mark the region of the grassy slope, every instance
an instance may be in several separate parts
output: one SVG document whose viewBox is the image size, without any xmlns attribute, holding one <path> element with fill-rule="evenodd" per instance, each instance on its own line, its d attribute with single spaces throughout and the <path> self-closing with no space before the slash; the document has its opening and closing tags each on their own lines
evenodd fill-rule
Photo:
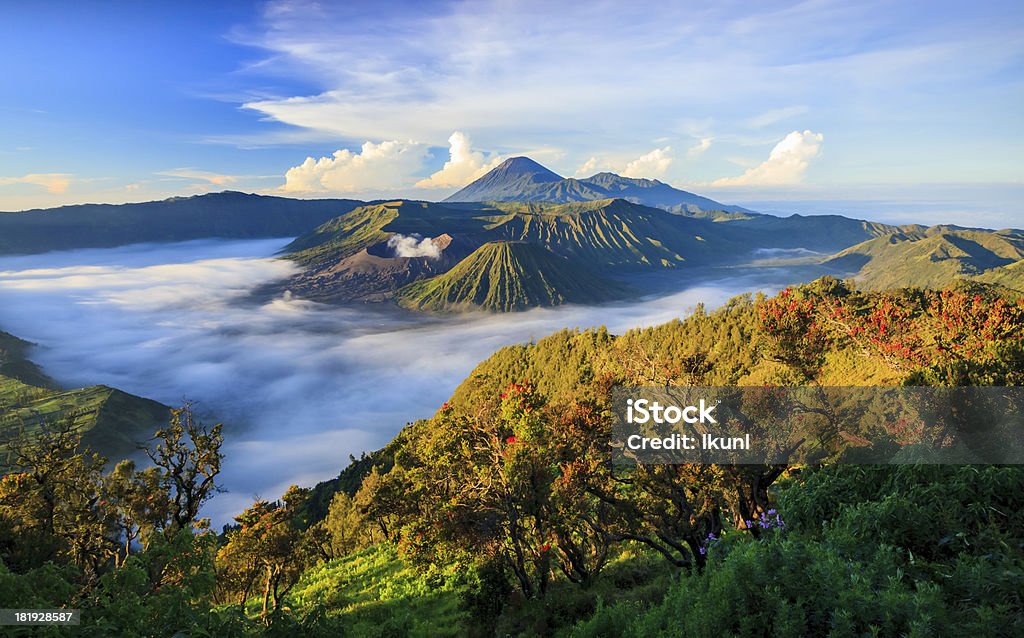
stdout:
<svg viewBox="0 0 1024 638">
<path fill-rule="evenodd" d="M 546 246 L 558 255 L 577 257 L 592 268 L 643 267 L 673 267 L 688 262 L 696 265 L 725 259 L 730 251 L 742 251 L 748 235 L 728 227 L 705 220 L 690 219 L 623 200 L 602 200 L 558 205 L 543 203 L 435 204 L 399 201 L 361 207 L 326 223 L 287 246 L 290 257 L 303 265 L 314 266 L 341 260 L 376 242 L 385 240 L 392 232 L 433 236 L 448 233 L 481 245 L 489 241 L 522 241 Z"/>
<path fill-rule="evenodd" d="M 287 597 L 287 605 L 307 612 L 317 606 L 331 616 L 342 616 L 347 635 L 360 637 L 488 635 L 471 616 L 465 602 L 475 589 L 475 575 L 468 566 L 460 564 L 419 569 L 402 560 L 391 544 L 373 546 L 307 571 Z M 545 635 L 551 632 L 551 623 L 568 624 L 575 618 L 588 617 L 598 609 L 598 599 L 605 604 L 649 604 L 659 601 L 673 580 L 673 570 L 659 557 L 637 546 L 625 550 L 610 563 L 591 587 L 584 590 L 560 577 L 556 577 L 545 600 L 515 600 L 496 621 L 495 635 Z M 257 613 L 254 599 L 249 612 Z"/>
<path fill-rule="evenodd" d="M 392 545 L 377 545 L 307 571 L 289 595 L 288 604 L 307 609 L 318 604 L 334 614 L 345 614 L 346 636 L 463 636 L 468 618 L 461 606 L 460 594 L 467 589 L 459 579 L 462 566 L 454 565 L 433 575 L 421 573 L 401 560 Z"/>
<path fill-rule="evenodd" d="M 1015 264 L 1024 258 L 1024 231 L 983 231 L 934 227 L 927 229 L 897 233 L 876 238 L 849 248 L 832 257 L 828 263 L 845 268 L 859 268 L 858 282 L 863 288 L 879 290 L 899 286 L 940 287 L 949 285 L 960 279 L 973 279 L 1019 289 L 1024 281 L 1024 267 Z"/>
<path fill-rule="evenodd" d="M 674 267 L 689 263 L 695 265 L 719 261 L 730 253 L 742 250 L 739 242 L 728 235 L 730 229 L 711 222 L 686 218 L 623 200 L 600 200 L 591 202 L 552 205 L 520 203 L 494 204 L 504 214 L 492 216 L 488 231 L 502 239 L 547 245 L 555 253 L 576 258 L 591 267 L 600 268 Z"/>
<path fill-rule="evenodd" d="M 1024 295 L 1024 259 L 1006 265 L 991 269 L 976 276 L 975 279 L 981 282 L 997 285 L 1009 290 L 1019 295 Z"/>
<path fill-rule="evenodd" d="M 0 433 L 11 433 L 23 427 L 32 432 L 47 423 L 61 422 L 70 419 L 84 434 L 85 443 L 103 454 L 119 458 L 135 452 L 136 443 L 150 435 L 156 426 L 166 422 L 168 414 L 167 406 L 102 385 L 62 391 L 26 357 L 29 344 L 6 333 L 0 332 L 0 388 Z"/>
<path fill-rule="evenodd" d="M 493 242 L 483 245 L 445 274 L 409 285 L 398 291 L 397 300 L 401 305 L 418 310 L 447 311 L 474 308 L 496 311 L 515 311 L 537 306 L 549 306 L 567 303 L 595 303 L 613 298 L 625 292 L 618 286 L 608 282 L 567 259 L 559 257 L 540 245 L 518 242 Z"/>
</svg>

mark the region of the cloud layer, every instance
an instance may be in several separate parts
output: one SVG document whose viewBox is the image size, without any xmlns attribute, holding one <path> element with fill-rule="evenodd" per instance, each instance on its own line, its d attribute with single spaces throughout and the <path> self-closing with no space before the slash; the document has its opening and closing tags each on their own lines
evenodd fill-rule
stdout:
<svg viewBox="0 0 1024 638">
<path fill-rule="evenodd" d="M 957 137 L 956 148 L 977 148 L 978 131 L 958 124 L 973 119 L 967 114 L 990 110 L 995 124 L 984 134 L 990 147 L 1004 145 L 1008 118 L 1020 96 L 1005 74 L 1013 73 L 1024 47 L 1009 27 L 1011 7 L 969 12 L 949 6 L 923 12 L 919 3 L 864 5 L 831 0 L 764 5 L 753 8 L 707 1 L 649 6 L 642 13 L 613 3 L 482 2 L 422 5 L 378 16 L 373 9 L 295 1 L 270 3 L 262 22 L 235 35 L 241 42 L 266 50 L 265 68 L 312 77 L 323 90 L 251 99 L 244 106 L 268 119 L 318 135 L 352 141 L 414 139 L 436 148 L 456 130 L 470 132 L 482 150 L 506 156 L 541 147 L 552 147 L 560 159 L 551 169 L 581 176 L 606 167 L 636 176 L 721 184 L 790 184 L 801 180 L 807 165 L 797 152 L 744 176 L 728 177 L 731 158 L 751 161 L 751 149 L 814 123 L 814 131 L 855 130 L 861 143 L 834 150 L 814 174 L 841 182 L 891 179 L 893 167 L 907 180 L 936 178 L 925 166 L 943 164 L 956 175 L 962 168 L 928 151 L 936 139 Z M 465 146 L 452 141 L 453 156 L 447 168 L 419 181 L 422 188 L 455 186 L 476 174 L 484 159 L 460 152 Z M 881 148 L 910 128 L 918 132 L 897 153 L 868 157 L 870 148 Z M 650 151 L 651 142 L 701 162 L 669 162 L 665 152 Z M 377 18 L 387 25 L 387 47 L 382 47 L 380 29 L 368 28 Z M 1007 175 L 1006 162 L 986 159 L 986 164 Z M 996 96 L 987 104 L 971 97 L 980 92 Z M 939 90 L 946 97 L 943 105 L 931 98 Z M 813 140 L 803 140 L 803 151 L 814 148 Z M 1007 157 L 1008 148 L 985 158 Z"/>
<path fill-rule="evenodd" d="M 440 169 L 426 178 L 420 178 L 431 156 L 428 145 L 414 140 L 403 141 L 364 142 L 358 152 L 342 149 L 335 151 L 331 156 L 317 158 L 307 157 L 303 163 L 287 170 L 281 191 L 296 194 L 338 194 L 374 198 L 385 196 L 424 197 L 438 198 L 440 188 L 452 191 L 467 184 L 498 165 L 505 158 L 493 154 L 487 155 L 473 148 L 470 136 L 456 130 L 449 137 L 449 158 Z"/>
<path fill-rule="evenodd" d="M 288 297 L 261 303 L 247 298 L 251 287 L 288 276 L 295 268 L 290 262 L 270 258 L 287 240 L 204 241 L 0 258 L 0 328 L 41 345 L 31 356 L 67 387 L 103 383 L 174 405 L 187 398 L 196 402 L 205 419 L 225 421 L 227 430 L 223 482 L 229 492 L 214 499 L 206 513 L 223 523 L 243 508 L 255 494 L 276 498 L 292 483 L 309 484 L 335 476 L 351 455 L 381 447 L 408 421 L 430 416 L 477 363 L 504 345 L 539 338 L 564 327 L 606 325 L 617 333 L 634 326 L 658 324 L 688 313 L 698 301 L 713 306 L 744 290 L 776 288 L 791 282 L 780 271 L 735 272 L 719 280 L 677 282 L 683 291 L 639 302 L 598 308 L 574 306 L 500 316 L 489 315 L 436 319 L 378 307 L 328 307 Z"/>
</svg>

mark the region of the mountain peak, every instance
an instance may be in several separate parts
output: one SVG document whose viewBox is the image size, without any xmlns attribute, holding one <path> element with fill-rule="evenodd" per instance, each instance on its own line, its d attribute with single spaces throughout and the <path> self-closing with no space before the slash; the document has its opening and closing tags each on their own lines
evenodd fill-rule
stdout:
<svg viewBox="0 0 1024 638">
<path fill-rule="evenodd" d="M 563 181 L 562 177 L 531 159 L 520 156 L 507 159 L 484 175 L 449 197 L 445 201 L 457 202 L 462 201 L 482 201 L 516 199 L 522 193 L 539 185 L 555 183 Z"/>
<path fill-rule="evenodd" d="M 518 156 L 507 159 L 484 175 L 447 198 L 444 202 L 522 202 L 539 201 L 557 203 L 579 202 L 619 198 L 684 214 L 694 214 L 700 211 L 723 211 L 739 213 L 750 213 L 739 207 L 726 205 L 673 187 L 658 180 L 625 177 L 609 172 L 601 172 L 584 179 L 563 178 L 528 157 Z"/>
<path fill-rule="evenodd" d="M 505 160 L 491 171 L 491 173 L 510 175 L 523 175 L 528 174 L 538 177 L 534 181 L 540 182 L 561 181 L 562 177 L 533 160 L 524 156 L 517 156 Z"/>
</svg>

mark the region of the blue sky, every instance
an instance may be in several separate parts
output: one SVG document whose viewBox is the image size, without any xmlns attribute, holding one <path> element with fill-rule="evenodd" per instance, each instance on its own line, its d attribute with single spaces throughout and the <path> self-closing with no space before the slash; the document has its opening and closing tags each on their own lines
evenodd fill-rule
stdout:
<svg viewBox="0 0 1024 638">
<path fill-rule="evenodd" d="M 585 175 L 602 170 L 655 178 L 729 202 L 773 202 L 811 213 L 851 201 L 876 202 L 893 216 L 955 215 L 954 222 L 1017 225 L 1024 185 L 1024 9 L 1020 2 L 820 2 L 706 2 L 652 3 L 639 7 L 617 2 L 533 2 L 5 3 L 0 35 L 0 211 L 92 201 L 121 202 L 230 189 L 300 196 L 411 196 L 439 200 L 507 156 L 527 154 L 566 176 Z"/>
</svg>

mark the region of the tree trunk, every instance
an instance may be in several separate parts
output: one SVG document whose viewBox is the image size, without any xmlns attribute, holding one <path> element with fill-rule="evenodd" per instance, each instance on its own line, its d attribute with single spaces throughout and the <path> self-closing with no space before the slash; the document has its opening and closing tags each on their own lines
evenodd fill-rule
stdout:
<svg viewBox="0 0 1024 638">
<path fill-rule="evenodd" d="M 269 624 L 268 613 L 268 609 L 272 584 L 272 568 L 268 566 L 267 568 L 265 585 L 263 594 L 261 618 L 265 624 Z"/>
</svg>

